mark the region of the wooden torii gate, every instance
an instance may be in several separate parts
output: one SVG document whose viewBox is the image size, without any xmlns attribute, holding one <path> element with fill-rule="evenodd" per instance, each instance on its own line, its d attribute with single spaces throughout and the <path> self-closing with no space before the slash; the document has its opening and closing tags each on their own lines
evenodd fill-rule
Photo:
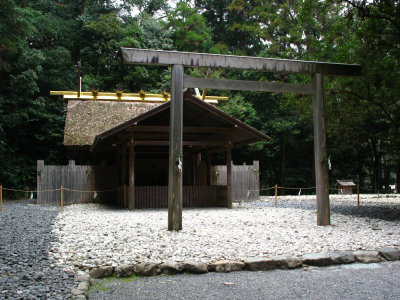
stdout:
<svg viewBox="0 0 400 300">
<path fill-rule="evenodd" d="M 327 160 L 326 162 L 327 151 L 324 114 L 323 76 L 348 76 L 357 77 L 361 75 L 361 65 L 356 65 L 267 58 L 198 53 L 128 48 L 121 48 L 124 64 L 135 64 L 172 66 L 171 104 L 170 115 L 169 171 L 168 200 L 168 230 L 178 231 L 182 229 L 182 167 L 180 163 L 182 148 L 183 107 L 183 88 L 197 88 L 258 91 L 280 93 L 298 93 L 312 95 L 313 105 L 313 124 L 317 206 L 317 225 L 330 225 L 329 182 Z M 292 73 L 309 74 L 312 78 L 312 84 L 296 84 L 233 80 L 222 80 L 198 78 L 192 78 L 184 75 L 184 67 L 226 68 L 231 69 L 261 71 L 280 73 Z M 231 202 L 228 190 L 228 203 Z M 228 148 L 230 144 L 228 140 Z"/>
</svg>

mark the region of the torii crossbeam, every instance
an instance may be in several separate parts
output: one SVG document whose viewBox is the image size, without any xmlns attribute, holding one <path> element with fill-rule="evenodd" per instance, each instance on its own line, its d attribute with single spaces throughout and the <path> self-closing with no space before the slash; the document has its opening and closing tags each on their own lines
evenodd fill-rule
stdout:
<svg viewBox="0 0 400 300">
<path fill-rule="evenodd" d="M 193 87 L 217 89 L 250 90 L 283 93 L 294 93 L 311 94 L 313 101 L 314 147 L 317 205 L 317 225 L 330 225 L 329 186 L 328 169 L 326 157 L 327 151 L 324 115 L 323 76 L 348 76 L 357 77 L 361 75 L 361 65 L 356 65 L 332 63 L 240 56 L 183 52 L 127 48 L 121 48 L 124 63 L 131 64 L 159 65 L 172 66 L 172 73 L 170 131 L 169 167 L 168 206 L 168 230 L 182 230 L 182 171 L 176 163 L 182 152 L 183 88 Z M 309 74 L 312 78 L 312 85 L 298 85 L 292 84 L 226 80 L 198 79 L 184 76 L 184 67 L 226 68 L 230 69 L 264 71 L 278 73 L 290 73 Z M 228 208 L 231 202 L 228 189 Z"/>
</svg>

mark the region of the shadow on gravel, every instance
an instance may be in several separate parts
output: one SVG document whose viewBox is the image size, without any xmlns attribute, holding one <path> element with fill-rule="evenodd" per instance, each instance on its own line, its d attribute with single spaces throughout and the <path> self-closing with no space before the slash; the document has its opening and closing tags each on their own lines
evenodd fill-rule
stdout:
<svg viewBox="0 0 400 300">
<path fill-rule="evenodd" d="M 52 225 L 59 212 L 59 208 L 50 206 L 35 205 L 33 200 L 20 200 L 16 201 L 6 201 L 0 214 L 0 226 L 1 230 L 0 239 L 0 299 L 66 299 L 70 297 L 70 292 L 74 285 L 74 273 L 63 271 L 60 267 L 56 266 L 49 256 L 51 245 L 56 239 L 52 232 Z"/>
<path fill-rule="evenodd" d="M 384 205 L 386 204 L 368 205 L 363 204 L 358 207 L 354 205 L 350 205 L 331 203 L 331 213 L 334 213 L 351 216 L 362 218 L 380 219 L 386 221 L 400 221 L 400 204 Z M 278 201 L 278 208 L 289 208 L 296 209 L 309 210 L 316 211 L 316 203 L 300 202 Z M 257 201 L 252 203 L 256 207 L 273 207 L 275 206 L 273 201 L 264 202 L 262 201 Z"/>
<path fill-rule="evenodd" d="M 335 213 L 346 215 L 350 215 L 361 218 L 365 218 L 378 219 L 386 221 L 400 221 L 400 205 L 392 206 L 373 206 L 363 205 L 359 207 L 340 205 L 341 206 L 335 205 L 331 210 Z"/>
</svg>

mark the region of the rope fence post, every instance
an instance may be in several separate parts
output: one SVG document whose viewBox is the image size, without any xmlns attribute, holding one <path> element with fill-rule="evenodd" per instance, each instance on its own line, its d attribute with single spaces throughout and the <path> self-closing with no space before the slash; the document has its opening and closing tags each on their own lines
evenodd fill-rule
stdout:
<svg viewBox="0 0 400 300">
<path fill-rule="evenodd" d="M 61 184 L 60 190 L 60 194 L 61 198 L 60 199 L 60 210 L 63 211 L 63 187 Z"/>
<path fill-rule="evenodd" d="M 359 203 L 360 189 L 359 184 L 357 184 L 357 207 L 359 207 Z"/>
<path fill-rule="evenodd" d="M 0 211 L 3 211 L 3 207 L 2 192 L 2 185 L 0 185 Z"/>
<path fill-rule="evenodd" d="M 275 188 L 275 207 L 277 207 L 277 196 L 278 190 L 278 186 L 276 183 Z"/>
</svg>

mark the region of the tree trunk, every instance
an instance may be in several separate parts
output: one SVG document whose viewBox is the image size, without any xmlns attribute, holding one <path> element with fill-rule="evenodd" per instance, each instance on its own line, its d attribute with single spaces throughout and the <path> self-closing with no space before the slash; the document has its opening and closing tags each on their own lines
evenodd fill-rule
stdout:
<svg viewBox="0 0 400 300">
<path fill-rule="evenodd" d="M 384 176 L 383 181 L 384 187 L 386 192 L 390 192 L 390 165 L 388 160 L 386 158 L 385 161 L 383 173 Z"/>
<path fill-rule="evenodd" d="M 360 156 L 358 162 L 358 171 L 357 169 L 358 175 L 358 183 L 360 188 L 363 187 L 364 183 L 364 179 L 363 164 L 363 160 Z"/>
<path fill-rule="evenodd" d="M 283 187 L 284 187 L 285 183 L 284 184 L 285 174 L 286 154 L 286 144 L 282 144 L 281 149 L 281 163 L 280 182 L 280 186 Z M 280 189 L 280 194 L 283 195 L 285 194 L 285 192 L 283 188 Z"/>
<path fill-rule="evenodd" d="M 85 15 L 87 6 L 87 2 L 88 1 L 84 0 L 82 12 L 82 15 Z"/>
<path fill-rule="evenodd" d="M 373 153 L 373 176 L 374 192 L 378 194 L 379 189 L 381 189 L 381 163 L 381 152 L 380 154 L 378 143 L 375 143 L 377 142 L 371 140 L 372 147 Z"/>
</svg>

